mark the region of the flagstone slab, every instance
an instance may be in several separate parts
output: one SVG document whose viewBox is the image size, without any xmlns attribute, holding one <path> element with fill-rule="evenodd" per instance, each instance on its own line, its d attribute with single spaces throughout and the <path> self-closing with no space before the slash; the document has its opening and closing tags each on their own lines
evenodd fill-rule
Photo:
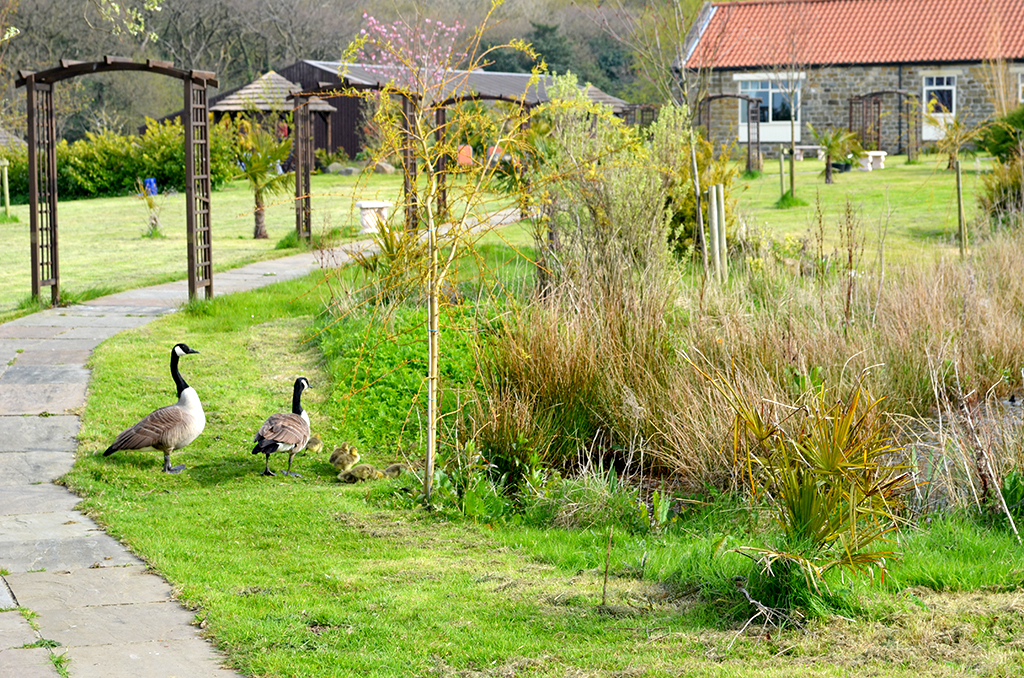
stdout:
<svg viewBox="0 0 1024 678">
<path fill-rule="evenodd" d="M 15 387 L 4 387 L 0 381 L 0 415 L 37 415 L 45 412 L 54 415 L 64 415 L 69 410 L 76 410 L 84 405 L 87 384 L 85 380 L 73 383 L 19 384 Z"/>
<path fill-rule="evenodd" d="M 66 329 L 59 337 L 66 339 L 98 339 L 105 340 L 124 330 L 123 328 L 98 327 L 85 325 Z"/>
<path fill-rule="evenodd" d="M 66 327 L 40 326 L 26 326 L 16 325 L 12 323 L 6 323 L 0 326 L 0 338 L 9 339 L 49 339 L 58 335 L 66 331 Z"/>
<path fill-rule="evenodd" d="M 19 648 L 0 650 L 0 669 L 4 672 L 0 675 L 12 678 L 61 678 L 51 662 L 49 649 L 38 648 Z"/>
<path fill-rule="evenodd" d="M 27 349 L 16 356 L 16 364 L 20 366 L 29 365 L 69 365 L 84 366 L 91 356 L 93 350 L 89 349 L 63 350 L 51 346 L 59 343 L 55 340 L 46 343 L 41 349 Z"/>
<path fill-rule="evenodd" d="M 60 539 L 37 539 L 23 542 L 13 541 L 0 542 L 0 566 L 8 570 L 11 574 L 7 576 L 8 580 L 20 573 L 39 571 L 72 570 L 93 567 L 112 567 L 122 565 L 141 565 L 142 561 L 126 550 L 122 544 L 105 533 L 99 532 L 85 536 Z M 18 594 L 16 587 L 12 586 L 16 598 Z"/>
<path fill-rule="evenodd" d="M 90 371 L 79 365 L 26 365 L 17 360 L 0 378 L 0 390 L 11 385 L 16 389 L 21 385 L 60 384 L 81 384 L 89 382 Z"/>
<path fill-rule="evenodd" d="M 176 602 L 145 603 L 122 605 L 109 605 L 37 610 L 25 604 L 19 597 L 19 602 L 39 615 L 34 619 L 42 636 L 59 642 L 66 647 L 73 647 L 190 639 L 199 637 L 197 628 L 190 625 L 196 615 Z"/>
<path fill-rule="evenodd" d="M 36 642 L 38 638 L 35 632 L 20 612 L 16 610 L 0 613 L 0 650 L 19 647 Z M 4 664 L 0 664 L 1 670 Z"/>
<path fill-rule="evenodd" d="M 64 610 L 84 607 L 172 602 L 170 585 L 160 577 L 150 572 L 145 566 L 134 565 L 125 567 L 107 567 L 14 574 L 8 575 L 7 579 L 21 606 L 40 612 L 48 610 Z"/>
<path fill-rule="evenodd" d="M 74 464 L 75 454 L 70 452 L 44 451 L 33 452 L 8 452 L 0 453 L 0 489 L 12 486 L 27 486 L 35 484 L 46 484 L 68 472 Z"/>
<path fill-rule="evenodd" d="M 46 512 L 65 513 L 72 510 L 82 499 L 62 486 L 50 484 L 37 484 L 39 485 L 7 486 L 0 489 L 0 517 L 4 516 Z"/>
<path fill-rule="evenodd" d="M 45 540 L 78 537 L 98 533 L 103 533 L 101 528 L 90 518 L 75 510 L 64 511 L 12 514 L 0 516 L 0 545 L 10 541 Z"/>
<path fill-rule="evenodd" d="M 76 437 L 80 427 L 79 417 L 71 415 L 57 415 L 53 416 L 0 416 L 0 452 L 41 452 L 45 451 L 74 452 L 77 447 Z"/>
<path fill-rule="evenodd" d="M 209 642 L 196 638 L 182 640 L 79 647 L 72 647 L 67 650 L 72 665 L 71 674 L 74 678 L 226 678 L 242 675 L 222 666 L 222 661 Z"/>
<path fill-rule="evenodd" d="M 17 607 L 17 602 L 4 577 L 0 575 L 0 609 L 9 609 Z M 2 645 L 0 645 L 0 649 L 2 649 Z"/>
</svg>

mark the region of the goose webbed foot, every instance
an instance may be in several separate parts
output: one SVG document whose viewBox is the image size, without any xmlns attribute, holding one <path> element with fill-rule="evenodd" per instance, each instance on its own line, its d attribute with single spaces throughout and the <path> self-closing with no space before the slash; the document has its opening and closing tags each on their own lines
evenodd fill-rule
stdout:
<svg viewBox="0 0 1024 678">
<path fill-rule="evenodd" d="M 268 468 L 261 473 L 261 475 L 266 476 L 274 476 L 278 475 L 275 472 L 271 471 Z"/>
<path fill-rule="evenodd" d="M 280 472 L 281 475 L 292 477 L 302 477 L 301 474 L 295 472 L 285 471 L 284 472 Z"/>
<path fill-rule="evenodd" d="M 171 467 L 169 457 L 170 457 L 169 453 L 164 453 L 164 459 L 163 472 L 173 474 L 179 473 L 186 468 L 184 464 Z"/>
</svg>

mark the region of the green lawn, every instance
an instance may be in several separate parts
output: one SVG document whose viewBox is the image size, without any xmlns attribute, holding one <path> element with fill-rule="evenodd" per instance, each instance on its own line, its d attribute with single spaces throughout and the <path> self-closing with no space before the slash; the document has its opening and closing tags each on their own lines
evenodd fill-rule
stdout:
<svg viewBox="0 0 1024 678">
<path fill-rule="evenodd" d="M 774 205 L 780 195 L 779 166 L 777 159 L 765 161 L 765 172 L 755 180 L 738 179 L 738 212 L 753 228 L 763 228 L 775 238 L 782 239 L 787 235 L 800 237 L 807 235 L 815 216 L 815 202 L 820 199 L 825 217 L 827 243 L 831 245 L 837 241 L 835 224 L 848 198 L 862 221 L 865 253 L 873 258 L 877 252 L 879 237 L 889 211 L 885 248 L 887 260 L 908 263 L 934 260 L 959 254 L 955 237 L 958 226 L 954 173 L 946 170 L 945 157 L 930 154 L 915 164 L 906 164 L 906 156 L 888 156 L 884 170 L 867 172 L 856 170 L 834 174 L 834 185 L 825 185 L 823 176 L 824 162 L 809 158 L 796 163 L 796 194 L 809 206 L 778 210 Z M 978 220 L 976 196 L 981 189 L 980 175 L 990 165 L 986 159 L 967 159 L 964 163 L 963 177 L 965 212 L 970 223 Z M 972 235 L 977 236 L 978 228 L 975 222 Z M 788 190 L 788 166 L 786 166 L 786 185 Z"/>
<path fill-rule="evenodd" d="M 743 620 L 753 614 L 729 582 L 750 563 L 729 549 L 761 538 L 743 505 L 727 504 L 715 513 L 685 512 L 667 532 L 614 533 L 606 607 L 602 607 L 607 529 L 539 529 L 508 522 L 481 525 L 449 513 L 433 514 L 398 508 L 410 479 L 365 485 L 341 485 L 326 460 L 332 448 L 358 431 L 365 459 L 379 466 L 402 457 L 375 425 L 382 416 L 408 421 L 411 438 L 420 437 L 422 425 L 415 413 L 416 381 L 394 391 L 397 401 L 380 411 L 384 399 L 352 400 L 346 361 L 325 361 L 310 333 L 324 300 L 308 292 L 317 281 L 308 278 L 202 303 L 106 341 L 96 350 L 76 465 L 64 481 L 86 499 L 81 507 L 166 577 L 234 667 L 251 676 L 706 676 L 902 676 L 1021 675 L 1024 660 L 1015 642 L 1024 632 L 1020 595 L 1024 560 L 1009 530 L 938 520 L 923 532 L 908 528 L 896 548 L 908 555 L 884 583 L 860 577 L 830 580 L 833 590 L 856 601 L 848 612 L 811 620 L 805 630 L 762 631 L 759 621 L 737 636 Z M 127 450 L 106 458 L 99 454 L 121 428 L 170 397 L 165 353 L 180 340 L 202 352 L 181 362 L 182 372 L 202 398 L 208 416 L 205 433 L 173 459 L 188 469 L 176 476 L 161 474 L 159 453 Z M 301 373 L 313 384 L 304 402 L 326 447 L 319 455 L 296 458 L 299 478 L 261 477 L 262 461 L 251 454 L 252 434 L 268 414 L 288 407 L 291 380 Z M 368 380 L 387 379 L 414 354 L 424 354 L 425 332 L 399 339 L 412 353 L 395 352 L 394 365 L 378 359 Z M 342 320 L 331 331 L 356 343 L 363 341 L 364 324 Z"/>
<path fill-rule="evenodd" d="M 116 291 L 185 278 L 187 262 L 184 193 L 162 197 L 160 216 L 164 239 L 142 238 L 149 215 L 143 202 L 135 196 L 59 202 L 58 207 L 59 260 L 62 290 L 82 294 L 93 290 Z M 294 200 L 287 197 L 274 199 L 265 211 L 269 239 L 253 240 L 253 198 L 244 181 L 234 181 L 212 195 L 212 249 L 215 271 L 238 267 L 247 263 L 292 254 L 295 250 L 275 250 L 277 242 L 295 228 Z M 313 232 L 320 233 L 339 228 L 343 239 L 357 238 L 359 214 L 353 203 L 357 200 L 376 199 L 399 203 L 402 177 L 377 175 L 346 177 L 334 175 L 316 175 L 312 177 Z M 6 251 L 8 264 L 0 272 L 0 318 L 29 296 L 31 287 L 28 205 L 13 206 L 12 211 L 19 223 L 0 223 L 0 247 Z"/>
</svg>

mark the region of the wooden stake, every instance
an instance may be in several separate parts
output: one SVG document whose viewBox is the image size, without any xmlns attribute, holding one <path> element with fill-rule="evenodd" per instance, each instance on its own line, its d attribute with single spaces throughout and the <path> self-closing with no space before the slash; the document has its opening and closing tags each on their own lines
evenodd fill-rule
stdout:
<svg viewBox="0 0 1024 678">
<path fill-rule="evenodd" d="M 610 555 L 612 543 L 613 525 L 609 527 L 609 533 L 607 545 L 606 560 L 606 564 L 604 574 L 604 581 L 602 595 L 602 607 L 606 606 L 607 583 L 608 579 L 610 562 Z"/>
<path fill-rule="evenodd" d="M 963 201 L 963 197 L 961 163 L 958 157 L 955 164 L 956 174 L 956 185 L 957 197 L 960 250 L 961 259 L 965 259 L 967 248 L 967 238 L 966 221 Z"/>
</svg>

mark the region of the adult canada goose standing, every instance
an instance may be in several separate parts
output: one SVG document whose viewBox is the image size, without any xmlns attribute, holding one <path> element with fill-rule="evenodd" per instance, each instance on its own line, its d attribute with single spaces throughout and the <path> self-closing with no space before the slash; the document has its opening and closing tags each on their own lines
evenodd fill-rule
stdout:
<svg viewBox="0 0 1024 678">
<path fill-rule="evenodd" d="M 178 369 L 178 360 L 182 356 L 199 352 L 180 342 L 171 349 L 170 371 L 177 389 L 178 401 L 173 405 L 163 407 L 153 411 L 133 426 L 121 432 L 110 447 L 103 454 L 108 456 L 119 450 L 138 450 L 152 448 L 164 452 L 164 472 L 177 473 L 184 469 L 184 465 L 170 467 L 170 455 L 172 451 L 183 448 L 197 438 L 205 426 L 205 414 L 196 391 L 185 382 Z"/>
<path fill-rule="evenodd" d="M 308 415 L 301 406 L 301 394 L 309 385 L 306 378 L 300 376 L 293 385 L 292 413 L 277 413 L 270 416 L 264 423 L 254 438 L 256 444 L 252 451 L 253 455 L 261 453 L 266 455 L 265 471 L 261 475 L 272 476 L 276 474 L 269 469 L 269 456 L 276 452 L 287 452 L 289 456 L 288 470 L 282 473 L 287 476 L 300 476 L 290 471 L 294 455 L 304 449 L 310 439 L 310 423 Z"/>
</svg>

